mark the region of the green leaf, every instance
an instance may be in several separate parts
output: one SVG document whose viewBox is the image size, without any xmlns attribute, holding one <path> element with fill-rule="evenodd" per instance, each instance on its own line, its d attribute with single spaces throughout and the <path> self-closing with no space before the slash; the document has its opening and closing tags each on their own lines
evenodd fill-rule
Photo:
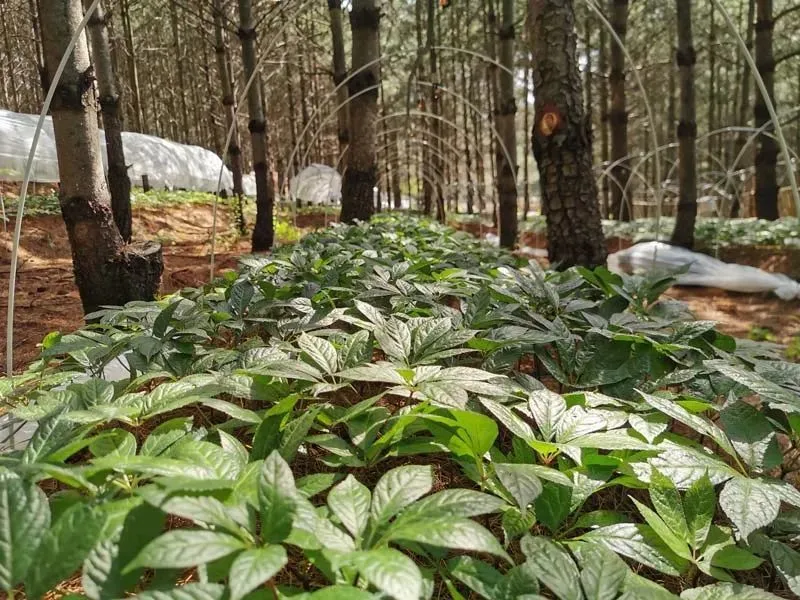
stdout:
<svg viewBox="0 0 800 600">
<path fill-rule="evenodd" d="M 690 560 L 692 556 L 689 550 L 688 543 L 680 538 L 676 534 L 661 518 L 661 517 L 648 507 L 635 499 L 636 498 L 630 498 L 644 518 L 646 522 L 654 532 L 670 549 L 673 552 L 682 558 Z"/>
<path fill-rule="evenodd" d="M 251 410 L 243 408 L 231 402 L 217 399 L 204 399 L 202 404 L 228 415 L 230 417 L 251 425 L 258 425 L 262 422 L 262 418 L 258 416 L 258 414 Z"/>
<path fill-rule="evenodd" d="M 680 600 L 779 600 L 779 597 L 766 591 L 742 584 L 734 583 L 718 583 L 708 586 L 687 590 L 681 593 Z"/>
<path fill-rule="evenodd" d="M 748 388 L 759 395 L 762 401 L 775 405 L 775 408 L 782 408 L 790 412 L 797 412 L 800 408 L 800 397 L 766 379 L 758 374 L 722 360 L 705 361 L 706 366 L 719 372 L 735 382 Z"/>
<path fill-rule="evenodd" d="M 527 560 L 528 564 L 535 574 L 537 578 L 561 600 L 583 600 L 583 595 L 581 589 L 579 572 L 573 560 L 566 551 L 547 538 L 531 536 L 527 535 L 521 540 L 521 549 Z"/>
<path fill-rule="evenodd" d="M 40 421 L 37 428 L 29 442 L 22 453 L 21 462 L 25 464 L 29 464 L 41 461 L 45 459 L 67 440 L 73 426 L 64 418 L 64 410 L 62 410 Z"/>
<path fill-rule="evenodd" d="M 494 600 L 501 597 L 498 588 L 502 584 L 504 576 L 492 566 L 484 562 L 469 556 L 460 556 L 448 561 L 448 570 L 451 576 L 455 578 L 470 589 L 488 600 Z"/>
<path fill-rule="evenodd" d="M 738 475 L 736 471 L 709 451 L 686 447 L 666 440 L 657 445 L 658 454 L 648 460 L 649 466 L 658 470 L 673 481 L 678 489 L 687 489 L 696 481 L 704 476 L 708 476 L 712 484 L 716 485 Z M 633 469 L 638 465 L 632 464 Z M 641 477 L 642 473 L 636 472 Z M 643 480 L 648 481 L 649 477 Z"/>
<path fill-rule="evenodd" d="M 735 477 L 724 486 L 719 497 L 719 505 L 737 529 L 740 539 L 747 539 L 752 532 L 773 522 L 778 515 L 782 499 L 775 489 L 756 480 L 743 477 Z"/>
<path fill-rule="evenodd" d="M 377 525 L 385 523 L 401 510 L 430 491 L 433 485 L 433 474 L 430 466 L 406 466 L 393 469 L 381 477 L 374 489 L 371 507 L 371 516 Z"/>
<path fill-rule="evenodd" d="M 277 451 L 273 451 L 262 465 L 258 482 L 258 497 L 261 514 L 262 536 L 268 543 L 280 543 L 288 537 L 291 531 L 297 504 L 296 502 L 297 494 L 292 473 L 289 466 Z"/>
<path fill-rule="evenodd" d="M 800 553 L 781 542 L 772 540 L 770 544 L 769 552 L 772 563 L 782 579 L 794 594 L 800 595 Z"/>
<path fill-rule="evenodd" d="M 162 533 L 165 517 L 164 513 L 148 504 L 143 503 L 129 510 L 120 529 L 116 531 L 112 537 L 97 544 L 88 555 L 83 565 L 82 585 L 87 596 L 94 600 L 101 600 L 120 597 L 138 581 L 142 570 L 138 569 L 122 574 L 123 568 L 152 540 Z"/>
<path fill-rule="evenodd" d="M 468 519 L 451 517 L 442 517 L 438 518 L 423 518 L 406 521 L 402 519 L 388 530 L 388 539 L 404 542 L 413 542 L 450 549 L 483 552 L 491 554 L 512 562 L 493 534 L 475 522 Z"/>
<path fill-rule="evenodd" d="M 95 440 L 89 445 L 89 449 L 92 454 L 97 457 L 112 456 L 132 456 L 136 454 L 137 445 L 135 436 L 131 433 L 122 429 L 116 429 L 109 430 L 108 434 Z"/>
<path fill-rule="evenodd" d="M 205 564 L 246 548 L 244 542 L 230 535 L 221 532 L 202 530 L 170 530 L 148 544 L 123 571 L 130 572 L 139 567 L 162 568 L 187 568 Z"/>
<path fill-rule="evenodd" d="M 319 411 L 319 407 L 315 407 L 308 410 L 304 411 L 300 417 L 288 423 L 284 429 L 279 450 L 280 454 L 286 462 L 292 462 L 294 459 L 299 448 L 305 440 L 308 433 L 316 418 Z"/>
<path fill-rule="evenodd" d="M 586 600 L 615 600 L 624 583 L 626 577 L 630 571 L 627 565 L 615 554 L 602 546 L 589 544 L 583 544 L 577 548 L 577 557 L 581 570 L 580 579 Z"/>
<path fill-rule="evenodd" d="M 443 517 L 447 516 L 460 517 L 471 517 L 498 512 L 508 505 L 504 500 L 495 496 L 473 490 L 456 488 L 457 489 L 446 489 L 421 499 L 407 507 L 401 514 L 400 519 L 406 519 L 420 517 Z"/>
<path fill-rule="evenodd" d="M 535 500 L 535 513 L 538 520 L 549 529 L 551 533 L 557 532 L 566 518 L 570 513 L 571 508 L 570 503 L 572 496 L 571 488 L 560 485 L 546 484 L 542 492 Z"/>
<path fill-rule="evenodd" d="M 196 523 L 212 525 L 224 528 L 229 532 L 237 534 L 242 530 L 239 525 L 230 515 L 230 508 L 212 496 L 177 495 L 166 497 L 166 494 L 149 493 L 142 489 L 140 493 L 149 502 L 167 513 L 191 520 Z"/>
<path fill-rule="evenodd" d="M 388 548 L 352 553 L 343 558 L 345 563 L 355 568 L 369 583 L 397 600 L 418 600 L 422 596 L 423 584 L 422 574 L 413 560 L 396 550 Z"/>
<path fill-rule="evenodd" d="M 338 357 L 336 349 L 330 341 L 303 333 L 298 340 L 298 345 L 303 352 L 310 358 L 314 365 L 324 373 L 331 375 L 338 371 Z"/>
<path fill-rule="evenodd" d="M 699 416 L 692 414 L 681 406 L 676 402 L 657 396 L 638 391 L 647 404 L 697 432 L 709 437 L 717 443 L 720 447 L 731 455 L 735 454 L 734 450 L 729 440 L 723 431 L 713 423 Z"/>
<path fill-rule="evenodd" d="M 26 594 L 31 598 L 39 598 L 49 591 L 57 584 L 66 579 L 78 568 L 97 542 L 107 516 L 99 510 L 82 504 L 76 504 L 67 509 L 44 535 L 39 546 L 35 560 L 31 565 L 25 578 Z"/>
<path fill-rule="evenodd" d="M 693 543 L 693 536 L 688 527 L 683 505 L 679 492 L 672 481 L 660 473 L 656 468 L 651 473 L 649 491 L 650 499 L 656 511 L 668 528 L 679 538 L 689 544 Z"/>
<path fill-rule="evenodd" d="M 327 498 L 328 506 L 354 538 L 359 539 L 364 531 L 369 520 L 371 496 L 369 489 L 355 479 L 352 475 L 348 475 L 343 481 L 331 489 Z"/>
<path fill-rule="evenodd" d="M 545 441 L 550 441 L 554 437 L 557 424 L 563 416 L 567 409 L 566 403 L 561 396 L 548 390 L 538 390 L 530 393 L 528 403 L 529 409 Z"/>
<path fill-rule="evenodd" d="M 720 419 L 735 449 L 746 463 L 752 468 L 760 471 L 767 470 L 779 465 L 782 459 L 774 428 L 764 414 L 753 406 L 743 401 L 736 401 L 725 406 L 720 413 Z"/>
<path fill-rule="evenodd" d="M 246 595 L 270 579 L 282 569 L 288 560 L 286 552 L 282 546 L 274 545 L 265 547 L 248 550 L 239 554 L 235 559 L 231 567 L 229 576 L 230 600 L 240 600 Z"/>
<path fill-rule="evenodd" d="M 763 559 L 756 556 L 750 552 L 733 544 L 729 544 L 716 551 L 711 558 L 711 564 L 716 567 L 733 570 L 749 570 L 757 568 L 763 563 Z"/>
<path fill-rule="evenodd" d="M 621 523 L 596 529 L 583 534 L 582 540 L 599 544 L 619 554 L 648 566 L 668 575 L 678 576 L 685 567 L 685 563 L 671 553 L 646 526 L 632 523 Z"/>
<path fill-rule="evenodd" d="M 495 473 L 500 481 L 506 489 L 516 501 L 520 509 L 524 512 L 531 503 L 542 493 L 543 487 L 541 482 L 537 475 L 537 470 L 530 468 L 533 465 L 507 463 L 509 464 L 498 463 L 494 464 Z"/>
<path fill-rule="evenodd" d="M 37 548 L 50 523 L 50 512 L 46 497 L 40 488 L 33 484 L 14 477 L 0 478 L 0 588 L 8 592 L 23 580 L 36 557 Z"/>
<path fill-rule="evenodd" d="M 136 595 L 136 600 L 220 600 L 224 597 L 226 589 L 224 585 L 205 583 L 189 583 L 182 586 L 167 590 L 153 590 L 142 592 Z"/>
<path fill-rule="evenodd" d="M 687 526 L 691 536 L 689 542 L 695 549 L 699 548 L 705 543 L 716 509 L 716 497 L 713 486 L 708 476 L 705 475 L 692 484 L 686 492 L 684 497 L 683 504 Z"/>
<path fill-rule="evenodd" d="M 308 596 L 308 600 L 379 600 L 376 596 L 363 590 L 354 587 L 342 585 L 327 587 L 315 592 Z"/>
<path fill-rule="evenodd" d="M 481 397 L 480 401 L 483 406 L 514 435 L 528 442 L 536 439 L 533 431 L 529 425 L 509 408 L 507 406 L 493 400 Z"/>
<path fill-rule="evenodd" d="M 375 328 L 373 333 L 377 342 L 386 355 L 398 362 L 406 364 L 411 354 L 412 348 L 412 338 L 410 329 L 405 323 L 397 319 L 392 318 L 383 325 Z"/>
<path fill-rule="evenodd" d="M 474 412 L 452 409 L 448 411 L 456 422 L 456 435 L 468 449 L 470 455 L 477 458 L 481 457 L 489 451 L 498 435 L 498 429 L 496 421 L 484 415 Z"/>
</svg>

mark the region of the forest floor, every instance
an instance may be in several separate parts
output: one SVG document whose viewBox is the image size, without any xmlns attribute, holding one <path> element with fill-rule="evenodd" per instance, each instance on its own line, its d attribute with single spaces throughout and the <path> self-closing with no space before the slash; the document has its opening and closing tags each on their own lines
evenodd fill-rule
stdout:
<svg viewBox="0 0 800 600">
<path fill-rule="evenodd" d="M 51 331 L 70 332 L 82 326 L 82 313 L 78 294 L 73 278 L 70 250 L 63 221 L 58 213 L 25 217 L 18 268 L 15 328 L 15 367 L 19 370 L 37 358 L 39 342 Z M 211 205 L 200 203 L 134 207 L 134 229 L 136 238 L 158 240 L 163 244 L 165 268 L 161 293 L 169 293 L 185 287 L 196 287 L 208 282 L 212 211 Z M 785 345 L 800 344 L 800 301 L 784 302 L 772 296 L 757 294 L 735 294 L 713 288 L 672 288 L 667 295 L 687 303 L 698 319 L 717 321 L 721 330 L 736 337 L 752 337 Z M 216 268 L 217 273 L 236 267 L 238 257 L 249 252 L 249 239 L 237 236 L 233 214 L 227 206 L 221 206 L 219 213 Z M 8 225 L 8 231 L 0 231 L 0 339 L 6 340 L 5 322 L 13 220 Z M 325 225 L 325 215 L 299 215 L 297 224 L 301 231 L 290 230 L 291 238 L 306 229 Z M 5 342 L 0 349 L 0 364 L 5 364 Z M 278 243 L 292 240 L 282 238 L 278 227 Z"/>
</svg>

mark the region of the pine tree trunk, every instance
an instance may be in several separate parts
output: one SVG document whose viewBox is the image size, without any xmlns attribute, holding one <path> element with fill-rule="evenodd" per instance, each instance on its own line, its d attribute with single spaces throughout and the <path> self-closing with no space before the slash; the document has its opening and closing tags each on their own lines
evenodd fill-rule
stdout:
<svg viewBox="0 0 800 600">
<path fill-rule="evenodd" d="M 298 144 L 298 134 L 295 110 L 296 106 L 293 79 L 290 60 L 286 60 L 284 66 L 284 74 L 286 79 L 288 103 L 288 115 L 291 150 L 293 152 L 291 168 L 289 174 L 290 178 L 299 172 L 299 164 L 303 151 L 302 144 Z M 289 43 L 287 28 L 284 28 L 282 33 L 284 46 L 288 49 Z M 301 203 L 301 199 L 296 199 L 297 204 Z"/>
<path fill-rule="evenodd" d="M 400 178 L 400 149 L 398 141 L 398 134 L 396 131 L 391 134 L 391 143 L 390 152 L 392 153 L 391 162 L 391 187 L 393 202 L 393 207 L 397 210 L 402 208 L 402 196 Z"/>
<path fill-rule="evenodd" d="M 103 305 L 121 305 L 132 300 L 152 300 L 158 291 L 163 264 L 160 244 L 148 243 L 139 247 L 125 246 L 113 219 L 103 171 L 99 144 L 95 101 L 91 82 L 92 72 L 86 39 L 82 33 L 60 80 L 51 108 L 61 182 L 59 200 L 72 251 L 75 277 L 85 313 L 93 312 Z M 82 19 L 83 11 L 80 0 L 39 0 L 45 63 L 50 78 L 54 77 L 56 69 Z"/>
<path fill-rule="evenodd" d="M 469 109 L 467 105 L 462 103 L 462 130 L 464 149 L 464 156 L 466 163 L 466 208 L 468 214 L 473 214 L 474 210 L 474 185 L 472 169 L 472 150 L 470 141 L 469 126 Z M 455 13 L 458 20 L 457 32 L 458 36 L 456 47 L 462 47 L 465 38 L 469 31 L 469 0 L 466 0 L 465 9 L 466 19 L 463 13 L 458 11 Z M 465 98 L 469 98 L 469 89 L 467 83 L 467 61 L 460 57 L 460 94 Z"/>
<path fill-rule="evenodd" d="M 350 18 L 352 33 L 352 70 L 359 73 L 349 80 L 348 85 L 351 100 L 350 141 L 346 155 L 347 168 L 343 180 L 341 221 L 348 223 L 357 220 L 368 221 L 374 212 L 374 190 L 377 180 L 376 135 L 377 108 L 379 77 L 379 65 L 373 64 L 379 56 L 379 35 L 380 9 L 375 0 L 354 0 Z"/>
<path fill-rule="evenodd" d="M 129 9 L 129 0 L 122 0 L 122 15 L 123 27 L 127 49 L 128 73 L 131 92 L 132 111 L 134 116 L 134 120 L 133 127 L 135 132 L 144 132 L 147 128 L 143 112 L 142 102 L 139 84 L 138 67 Z"/>
<path fill-rule="evenodd" d="M 525 56 L 524 73 L 524 130 L 523 138 L 524 140 L 530 130 L 530 101 L 529 103 L 531 66 L 530 53 L 526 52 Z M 529 159 L 527 153 L 523 153 L 523 161 L 524 195 L 522 220 L 527 221 L 530 208 L 531 191 L 530 186 Z"/>
<path fill-rule="evenodd" d="M 248 92 L 249 129 L 251 136 L 252 160 L 256 183 L 256 197 L 257 215 L 252 237 L 252 252 L 268 252 L 273 247 L 274 237 L 273 208 L 274 202 L 274 189 L 269 162 L 267 124 L 263 104 L 260 75 L 256 73 Z M 245 80 L 250 80 L 256 72 L 256 47 L 257 35 L 251 0 L 239 0 L 240 27 L 239 32 L 242 49 L 242 60 Z"/>
<path fill-rule="evenodd" d="M 616 40 L 611 40 L 610 73 L 609 79 L 611 100 L 610 117 L 611 139 L 611 153 L 610 160 L 614 162 L 621 161 L 612 169 L 611 196 L 611 218 L 629 222 L 631 215 L 629 202 L 624 193 L 630 172 L 627 158 L 628 152 L 628 117 L 625 84 L 625 56 L 622 49 Z M 628 0 L 610 0 L 610 20 L 616 34 L 624 45 L 626 38 L 628 15 Z"/>
<path fill-rule="evenodd" d="M 714 2 L 709 2 L 709 9 L 708 50 L 709 64 L 708 103 L 707 130 L 709 133 L 718 129 L 718 116 L 716 108 L 716 100 L 718 84 L 717 78 L 716 55 L 716 31 L 715 18 L 716 12 Z M 707 146 L 707 150 L 710 155 L 714 155 L 717 136 L 709 136 L 706 141 Z M 711 167 L 711 156 L 707 157 L 708 166 Z"/>
<path fill-rule="evenodd" d="M 328 5 L 330 17 L 332 43 L 333 51 L 333 80 L 334 86 L 340 86 L 347 77 L 347 71 L 343 27 L 341 0 L 328 0 Z M 340 107 L 337 112 L 337 136 L 340 154 L 345 153 L 349 140 L 349 106 L 345 104 L 348 97 L 348 86 L 344 85 L 338 88 L 336 96 L 336 104 Z"/>
<path fill-rule="evenodd" d="M 607 165 L 610 159 L 609 130 L 609 87 L 608 64 L 608 35 L 605 27 L 600 27 L 600 45 L 598 69 L 602 78 L 599 90 L 600 114 L 601 150 L 601 161 L 603 165 Z M 610 186 L 608 177 L 604 177 L 602 183 L 602 217 L 608 219 L 610 212 Z"/>
<path fill-rule="evenodd" d="M 213 0 L 213 12 L 215 39 L 215 50 L 218 73 L 222 95 L 222 104 L 225 117 L 226 133 L 232 130 L 228 152 L 228 161 L 232 173 L 233 187 L 233 193 L 237 199 L 237 218 L 239 231 L 243 233 L 246 227 L 243 211 L 243 161 L 239 128 L 236 119 L 236 102 L 235 93 L 230 76 L 229 63 L 224 27 L 226 17 L 223 0 Z"/>
<path fill-rule="evenodd" d="M 535 93 L 535 115 L 532 136 L 533 152 L 538 164 L 542 194 L 542 211 L 547 221 L 548 251 L 551 264 L 563 269 L 576 265 L 595 267 L 605 264 L 606 251 L 597 199 L 597 189 L 592 167 L 592 145 L 583 110 L 581 80 L 577 65 L 577 39 L 572 0 L 529 0 L 530 35 L 533 57 L 533 80 Z"/>
<path fill-rule="evenodd" d="M 178 7 L 175 0 L 169 1 L 171 27 L 172 31 L 175 65 L 175 72 L 177 76 L 178 86 L 177 93 L 181 119 L 181 130 L 179 139 L 185 143 L 189 143 L 190 134 L 188 110 L 185 93 L 186 89 L 184 73 L 184 67 L 183 44 L 180 36 Z"/>
<path fill-rule="evenodd" d="M 500 62 L 506 69 L 499 69 L 499 104 L 497 109 L 496 126 L 505 147 L 504 150 L 499 143 L 496 157 L 498 176 L 497 180 L 499 204 L 499 242 L 502 247 L 513 248 L 516 243 L 517 233 L 517 189 L 515 176 L 517 171 L 516 156 L 516 133 L 515 128 L 516 104 L 514 85 L 514 41 L 515 37 L 514 18 L 514 0 L 502 0 L 502 25 L 498 32 L 500 43 Z"/>
<path fill-rule="evenodd" d="M 99 98 L 105 134 L 108 170 L 108 180 L 111 197 L 111 204 L 114 220 L 124 242 L 130 242 L 132 234 L 131 191 L 131 184 L 126 165 L 122 139 L 123 124 L 120 112 L 120 96 L 112 62 L 108 31 L 106 25 L 108 17 L 100 3 L 97 7 L 88 24 L 89 28 L 94 67 L 98 82 Z M 91 0 L 84 0 L 84 5 L 91 5 Z"/>
<path fill-rule="evenodd" d="M 436 47 L 438 43 L 435 26 L 436 12 L 437 3 L 433 0 L 428 0 L 427 11 L 427 44 L 429 56 L 430 77 L 429 78 L 430 106 L 432 117 L 430 125 L 432 134 L 429 144 L 431 144 L 431 174 L 436 182 L 433 189 L 436 211 L 436 219 L 443 224 L 446 218 L 442 185 L 444 170 L 442 156 L 442 122 L 440 118 L 442 114 L 440 85 L 438 63 L 438 53 Z"/>
<path fill-rule="evenodd" d="M 497 65 L 493 62 L 487 64 L 486 75 L 486 91 L 489 105 L 490 123 L 494 129 L 489 131 L 489 145 L 491 150 L 489 154 L 490 166 L 490 172 L 494 182 L 499 181 L 499 172 L 496 157 L 499 150 L 497 137 L 493 134 L 498 131 L 496 117 L 499 106 L 499 93 L 497 71 Z M 483 0 L 485 12 L 484 32 L 488 56 L 494 61 L 497 61 L 497 45 L 496 41 L 497 25 L 497 20 L 495 8 L 495 0 Z M 486 188 L 490 194 L 492 211 L 492 223 L 493 227 L 498 227 L 497 185 Z"/>
<path fill-rule="evenodd" d="M 44 84 L 46 80 L 46 73 L 44 65 L 44 60 L 40 28 L 39 23 L 40 21 L 36 4 L 36 0 L 28 0 L 29 10 L 31 14 L 34 49 L 34 55 L 36 63 L 36 67 L 42 84 L 42 89 L 45 88 Z M 35 89 L 39 86 L 33 86 Z"/>
<path fill-rule="evenodd" d="M 756 169 L 755 184 L 756 216 L 761 219 L 774 220 L 779 217 L 778 204 L 777 163 L 778 148 L 775 139 L 762 134 L 758 139 L 755 163 Z M 756 0 L 757 14 L 755 28 L 755 56 L 757 69 L 764 82 L 770 100 L 775 104 L 774 81 L 775 62 L 773 52 L 773 36 L 774 28 L 772 0 Z M 771 121 L 766 102 L 761 94 L 757 94 L 754 110 L 755 127 L 760 128 Z M 774 133 L 769 126 L 767 132 Z"/>
<path fill-rule="evenodd" d="M 694 245 L 694 229 L 697 212 L 696 141 L 697 134 L 694 77 L 696 58 L 692 37 L 691 4 L 693 0 L 676 0 L 678 41 L 676 60 L 679 71 L 680 85 L 680 120 L 677 128 L 679 163 L 679 196 L 676 221 L 671 240 L 673 244 L 689 248 Z"/>
</svg>

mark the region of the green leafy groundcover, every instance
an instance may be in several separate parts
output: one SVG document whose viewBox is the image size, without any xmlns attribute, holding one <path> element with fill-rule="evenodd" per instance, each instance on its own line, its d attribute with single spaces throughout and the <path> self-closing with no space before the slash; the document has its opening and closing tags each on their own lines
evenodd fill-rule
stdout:
<svg viewBox="0 0 800 600">
<path fill-rule="evenodd" d="M 622 278 L 603 269 L 551 273 L 430 222 L 381 217 L 368 224 L 324 230 L 270 256 L 245 258 L 240 270 L 203 289 L 190 289 L 153 303 L 133 303 L 93 315 L 100 322 L 68 335 L 50 334 L 43 343 L 42 359 L 14 381 L 0 380 L 3 393 L 17 417 L 39 423 L 30 445 L 0 458 L 0 589 L 35 599 L 77 573 L 84 598 L 119 599 L 132 592 L 148 600 L 437 598 L 538 599 L 762 599 L 800 593 L 800 492 L 781 478 L 782 452 L 791 452 L 800 426 L 800 366 L 775 360 L 773 346 L 731 339 L 659 295 L 671 283 L 667 275 Z M 96 376 L 117 357 L 131 370 L 126 380 L 111 383 Z"/>
<path fill-rule="evenodd" d="M 698 217 L 695 227 L 695 238 L 698 244 L 703 247 L 732 246 L 779 246 L 789 248 L 800 248 L 800 219 L 793 217 L 785 217 L 774 221 L 752 218 L 735 219 Z M 675 218 L 663 217 L 657 221 L 653 218 L 639 219 L 628 222 L 603 220 L 604 235 L 608 238 L 620 238 L 632 240 L 634 243 L 646 240 L 668 239 L 675 227 Z M 543 216 L 535 216 L 520 224 L 520 230 L 542 235 L 546 234 L 546 222 Z"/>
</svg>

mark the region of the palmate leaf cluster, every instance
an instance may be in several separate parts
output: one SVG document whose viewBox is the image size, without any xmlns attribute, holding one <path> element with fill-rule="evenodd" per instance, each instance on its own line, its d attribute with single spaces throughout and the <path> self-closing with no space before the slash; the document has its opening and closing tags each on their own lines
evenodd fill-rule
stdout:
<svg viewBox="0 0 800 600">
<path fill-rule="evenodd" d="M 800 492 L 779 476 L 783 453 L 793 446 L 800 424 L 800 369 L 776 359 L 773 346 L 731 339 L 687 314 L 682 305 L 661 297 L 670 276 L 620 277 L 602 269 L 551 273 L 433 223 L 382 216 L 370 224 L 332 227 L 268 257 L 244 258 L 240 269 L 203 289 L 190 289 L 156 302 L 103 310 L 82 331 L 45 338 L 41 359 L 13 381 L 0 379 L 0 389 L 17 417 L 39 424 L 27 448 L 0 456 L 0 588 L 38 598 L 67 578 L 79 577 L 83 597 L 98 600 L 135 594 L 144 599 L 376 598 L 599 599 L 674 599 L 777 598 L 768 589 L 800 592 Z M 108 382 L 102 374 L 123 365 L 125 378 Z"/>
</svg>

